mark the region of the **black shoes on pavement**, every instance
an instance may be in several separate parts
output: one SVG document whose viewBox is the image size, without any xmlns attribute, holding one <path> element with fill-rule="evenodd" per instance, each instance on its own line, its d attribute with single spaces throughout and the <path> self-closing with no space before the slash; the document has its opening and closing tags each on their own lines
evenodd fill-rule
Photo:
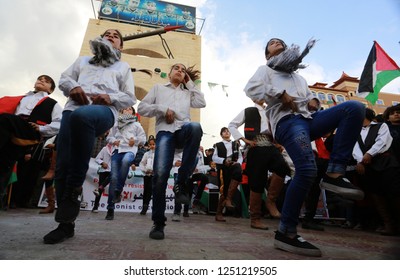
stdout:
<svg viewBox="0 0 400 280">
<path fill-rule="evenodd" d="M 291 238 L 284 234 L 276 230 L 275 234 L 274 247 L 282 250 L 298 254 L 307 256 L 320 257 L 322 254 L 320 250 L 316 247 L 302 238 L 301 236 L 297 235 L 295 237 Z"/>
<path fill-rule="evenodd" d="M 164 239 L 164 230 L 165 224 L 153 224 L 153 226 L 149 234 L 149 236 L 151 239 L 160 240 Z"/>
<path fill-rule="evenodd" d="M 56 244 L 62 242 L 68 238 L 70 238 L 74 236 L 74 232 L 75 224 L 73 223 L 60 223 L 56 229 L 50 232 L 46 235 L 45 235 L 43 239 L 45 244 Z"/>
<path fill-rule="evenodd" d="M 185 184 L 182 184 L 176 183 L 173 188 L 173 191 L 175 195 L 175 203 L 182 204 L 189 204 L 190 202 L 190 198 L 186 190 L 186 188 Z"/>
<path fill-rule="evenodd" d="M 108 220 L 113 220 L 114 218 L 114 209 L 108 209 L 107 212 L 105 219 Z"/>
</svg>

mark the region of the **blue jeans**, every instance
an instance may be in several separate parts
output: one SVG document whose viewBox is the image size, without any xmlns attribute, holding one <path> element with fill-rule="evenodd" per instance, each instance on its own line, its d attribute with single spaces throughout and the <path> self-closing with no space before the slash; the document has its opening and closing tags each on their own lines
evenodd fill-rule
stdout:
<svg viewBox="0 0 400 280">
<path fill-rule="evenodd" d="M 282 209 L 282 216 L 280 220 L 279 231 L 283 233 L 297 233 L 297 228 L 299 214 L 307 193 L 314 181 L 317 174 L 317 167 L 311 145 L 311 141 L 337 129 L 334 139 L 332 153 L 331 151 L 327 172 L 331 172 L 345 174 L 346 166 L 352 155 L 352 151 L 356 141 L 360 133 L 365 114 L 365 107 L 362 103 L 355 101 L 348 101 L 330 108 L 313 113 L 312 119 L 307 119 L 299 115 L 290 115 L 281 119 L 278 124 L 275 135 L 277 142 L 283 145 L 293 162 L 296 170 L 293 179 L 288 187 Z"/>
<path fill-rule="evenodd" d="M 100 105 L 87 105 L 79 108 L 74 111 L 64 111 L 62 117 L 60 130 L 57 139 L 57 155 L 55 180 L 57 200 L 61 200 L 66 188 L 76 188 L 82 186 L 86 176 L 92 151 L 96 137 L 102 135 L 114 125 L 114 115 L 108 106 Z"/>
<path fill-rule="evenodd" d="M 118 153 L 118 150 L 115 150 L 111 158 L 111 179 L 109 187 L 108 204 L 107 209 L 114 209 L 115 207 L 113 200 L 114 198 L 114 191 L 118 191 L 122 192 L 128 174 L 131 166 L 133 163 L 135 156 L 133 152 Z"/>
<path fill-rule="evenodd" d="M 196 166 L 197 156 L 201 140 L 203 134 L 201 126 L 199 123 L 192 122 L 184 124 L 181 129 L 174 132 L 161 131 L 156 134 L 156 146 L 153 169 L 154 170 L 153 185 L 153 198 L 152 219 L 155 224 L 163 225 L 167 219 L 165 218 L 166 198 L 166 190 L 170 173 L 173 163 L 175 149 L 183 149 L 182 164 L 178 171 L 177 184 L 184 184 L 193 172 Z"/>
</svg>

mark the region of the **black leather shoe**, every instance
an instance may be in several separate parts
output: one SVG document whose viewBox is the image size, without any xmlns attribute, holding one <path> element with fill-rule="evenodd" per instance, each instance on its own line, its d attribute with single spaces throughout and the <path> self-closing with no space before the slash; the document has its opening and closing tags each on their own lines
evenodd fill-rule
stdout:
<svg viewBox="0 0 400 280">
<path fill-rule="evenodd" d="M 70 238 L 74 236 L 74 232 L 75 224 L 73 223 L 60 223 L 58 227 L 54 230 L 45 235 L 43 239 L 45 244 L 56 244 L 62 242 L 68 238 Z"/>
<path fill-rule="evenodd" d="M 274 247 L 282 250 L 302 255 L 318 257 L 320 257 L 322 254 L 320 249 L 303 239 L 301 236 L 297 235 L 292 238 L 278 231 L 276 231 L 274 242 Z"/>
<path fill-rule="evenodd" d="M 175 203 L 180 204 L 189 204 L 190 200 L 190 198 L 188 194 L 186 193 L 184 184 L 178 184 L 178 183 L 174 185 L 173 190 L 173 191 L 175 195 Z"/>
<path fill-rule="evenodd" d="M 114 209 L 108 209 L 105 219 L 108 220 L 113 220 L 114 218 Z"/>
<path fill-rule="evenodd" d="M 154 224 L 149 234 L 149 237 L 152 239 L 160 240 L 164 239 L 164 230 L 165 224 L 162 225 L 158 224 Z"/>
</svg>

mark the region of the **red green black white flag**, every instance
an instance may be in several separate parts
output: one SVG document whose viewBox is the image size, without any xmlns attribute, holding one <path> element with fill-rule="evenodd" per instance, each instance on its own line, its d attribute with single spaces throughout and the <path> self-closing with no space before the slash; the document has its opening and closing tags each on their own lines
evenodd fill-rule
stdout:
<svg viewBox="0 0 400 280">
<path fill-rule="evenodd" d="M 378 99 L 378 95 L 381 89 L 387 84 L 396 78 L 400 76 L 400 69 L 393 59 L 388 56 L 387 54 L 375 40 L 374 44 L 370 52 L 362 73 L 360 79 L 359 86 L 357 90 L 357 96 L 365 98 L 369 101 L 374 105 Z"/>
</svg>

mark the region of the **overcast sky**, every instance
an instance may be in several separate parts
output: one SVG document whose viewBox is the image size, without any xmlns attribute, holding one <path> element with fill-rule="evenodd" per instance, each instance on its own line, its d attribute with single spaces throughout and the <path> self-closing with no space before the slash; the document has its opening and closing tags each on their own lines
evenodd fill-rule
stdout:
<svg viewBox="0 0 400 280">
<path fill-rule="evenodd" d="M 202 110 L 202 123 L 205 134 L 202 144 L 207 148 L 214 143 L 220 141 L 219 131 L 222 126 L 227 126 L 230 120 L 243 109 L 252 104 L 243 92 L 244 86 L 259 65 L 264 64 L 264 47 L 270 37 L 281 37 L 288 44 L 294 43 L 300 45 L 301 50 L 312 36 L 319 40 L 304 61 L 309 67 L 300 71 L 310 84 L 317 82 L 325 82 L 329 86 L 341 76 L 342 72 L 359 78 L 374 40 L 400 65 L 400 0 L 326 0 L 322 1 L 302 0 L 261 1 L 257 0 L 239 1 L 221 0 L 171 1 L 172 2 L 197 7 L 197 17 L 205 19 L 202 31 L 202 89 L 206 96 L 208 107 Z M 89 18 L 95 18 L 91 0 L 16 0 L 3 2 L 0 11 L 0 20 L 2 31 L 0 38 L 0 96 L 21 94 L 31 90 L 38 74 L 46 73 L 58 80 L 61 74 L 78 56 Z M 400 93 L 400 78 L 397 78 L 382 90 L 386 92 Z M 63 104 L 65 100 L 58 88 L 52 96 Z M 212 91 L 208 86 L 209 82 L 219 84 Z M 95 11 L 98 11 L 100 1 L 94 1 Z M 224 93 L 222 85 L 227 86 Z"/>
</svg>

